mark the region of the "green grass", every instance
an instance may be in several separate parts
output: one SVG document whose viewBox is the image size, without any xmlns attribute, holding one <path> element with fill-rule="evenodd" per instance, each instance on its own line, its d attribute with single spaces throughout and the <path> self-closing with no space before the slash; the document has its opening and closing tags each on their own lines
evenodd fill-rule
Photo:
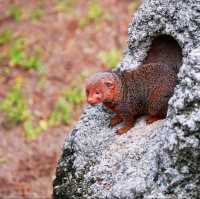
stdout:
<svg viewBox="0 0 200 199">
<path fill-rule="evenodd" d="M 112 69 L 116 67 L 119 62 L 122 55 L 121 51 L 118 49 L 113 49 L 109 51 L 104 51 L 100 52 L 98 56 L 101 61 L 102 61 L 104 65 L 110 69 Z"/>
<path fill-rule="evenodd" d="M 4 99 L 0 101 L 0 110 L 4 113 L 5 119 L 5 123 L 6 127 L 11 127 L 16 125 L 22 123 L 29 118 L 30 114 L 25 96 L 23 94 L 22 89 L 22 85 L 20 81 L 16 81 L 14 85 L 10 88 L 7 94 Z"/>
<path fill-rule="evenodd" d="M 72 118 L 71 119 L 72 112 L 76 105 L 78 105 L 82 103 L 83 101 L 83 89 L 79 87 L 72 87 L 74 88 L 69 88 L 65 91 L 64 91 L 62 95 L 58 100 L 55 105 L 54 109 L 50 116 L 48 124 L 50 125 L 48 126 L 56 126 L 62 124 L 69 124 Z"/>
<path fill-rule="evenodd" d="M 82 103 L 84 96 L 83 92 L 83 88 L 76 86 L 77 87 L 72 87 L 68 89 L 64 92 L 64 96 L 65 96 L 68 102 L 74 105 L 76 105 Z"/>
<path fill-rule="evenodd" d="M 9 53 L 10 63 L 11 66 L 20 65 L 21 65 L 24 60 L 26 55 L 25 54 L 24 50 L 25 46 L 25 40 L 23 38 L 19 38 L 15 41 L 13 41 L 15 42 L 11 44 L 13 45 L 11 45 Z"/>
<path fill-rule="evenodd" d="M 13 34 L 11 30 L 7 29 L 3 30 L 0 34 L 0 45 L 3 45 L 8 43 L 12 40 L 13 36 Z"/>
<path fill-rule="evenodd" d="M 33 10 L 32 11 L 30 15 L 31 20 L 35 21 L 35 22 L 40 20 L 44 15 L 45 14 L 43 9 L 41 8 L 36 8 Z"/>
<path fill-rule="evenodd" d="M 45 130 L 46 130 L 44 121 L 39 121 L 38 123 L 38 118 L 33 115 L 29 109 L 27 100 L 26 96 L 22 93 L 22 79 L 18 78 L 16 82 L 11 86 L 6 95 L 0 102 L 0 112 L 2 112 L 4 119 L 3 123 L 2 123 L 5 128 L 13 128 L 19 125 L 23 128 L 24 136 L 29 140 L 35 139 Z M 2 62 L 6 62 L 4 63 L 8 65 L 2 69 L 2 74 L 6 76 L 10 74 L 13 68 L 14 67 L 18 67 L 22 68 L 26 70 L 37 70 L 40 75 L 44 75 L 44 68 L 41 60 L 41 56 L 42 50 L 33 46 L 30 51 L 26 41 L 23 37 L 17 35 L 14 38 L 11 32 L 6 30 L 0 34 L 0 41 L 2 45 L 5 44 L 7 45 L 5 50 L 1 53 L 0 60 Z"/>
<path fill-rule="evenodd" d="M 15 84 L 10 88 L 7 94 L 4 98 L 4 99 L 0 101 L 0 111 L 2 111 L 4 116 L 3 126 L 6 128 L 13 128 L 18 125 L 22 125 L 24 132 L 25 137 L 29 140 L 32 140 L 38 138 L 38 136 L 44 131 L 42 130 L 46 130 L 44 127 L 44 121 L 43 123 L 35 124 L 34 126 L 33 117 L 33 116 L 29 109 L 26 97 L 25 96 L 22 91 L 22 81 L 20 80 L 16 80 Z"/>
<path fill-rule="evenodd" d="M 82 83 L 83 79 L 82 80 L 83 75 L 82 74 L 72 82 L 67 89 L 63 91 L 60 97 L 56 103 L 53 111 L 50 116 L 49 121 L 49 126 L 56 126 L 62 124 L 68 124 L 71 122 L 73 111 L 76 107 L 78 105 L 82 104 L 84 99 L 84 90 L 82 86 L 81 87 Z"/>
<path fill-rule="evenodd" d="M 15 67 L 20 67 L 26 70 L 35 70 L 42 71 L 43 69 L 43 65 L 41 57 L 42 51 L 43 50 L 39 48 L 34 46 L 29 51 L 29 46 L 27 45 L 27 41 L 24 37 L 17 35 L 14 36 L 12 31 L 8 29 L 6 29 L 0 33 L 0 45 L 6 45 L 6 48 L 1 52 L 0 57 L 0 62 L 7 60 L 6 61 L 8 66 Z"/>
<path fill-rule="evenodd" d="M 9 16 L 17 22 L 20 22 L 22 18 L 22 13 L 23 15 L 21 7 L 15 4 L 14 5 L 10 6 L 8 12 L 8 16 Z"/>
<path fill-rule="evenodd" d="M 19 78 L 14 83 L 9 89 L 7 94 L 0 102 L 0 109 L 3 113 L 4 118 L 4 127 L 8 128 L 12 128 L 20 124 L 23 129 L 24 134 L 27 140 L 34 140 L 38 138 L 44 131 L 51 127 L 58 126 L 62 124 L 69 125 L 73 118 L 73 111 L 79 106 L 83 103 L 84 97 L 84 90 L 82 84 L 84 78 L 89 75 L 87 70 L 87 73 L 82 73 L 70 83 L 69 87 L 61 92 L 61 95 L 57 101 L 51 113 L 48 118 L 40 120 L 29 110 L 27 99 L 22 91 L 23 79 Z"/>
<path fill-rule="evenodd" d="M 34 125 L 31 119 L 26 120 L 23 125 L 25 133 L 25 136 L 29 139 L 36 139 L 42 132 L 46 130 L 50 127 L 54 127 L 60 125 L 60 124 L 64 124 L 68 125 L 71 121 L 71 116 L 72 112 L 76 105 L 80 104 L 81 103 L 83 99 L 80 88 L 69 88 L 71 89 L 67 89 L 67 91 L 62 94 L 55 104 L 54 108 L 49 117 L 48 120 L 44 120 L 40 121 L 37 125 Z"/>
<path fill-rule="evenodd" d="M 68 12 L 68 13 L 72 11 L 76 5 L 77 1 L 76 3 L 76 0 L 57 0 L 57 2 L 55 8 L 58 12 Z"/>
<path fill-rule="evenodd" d="M 26 120 L 23 124 L 23 126 L 25 137 L 29 140 L 33 140 L 37 139 L 42 132 L 42 128 L 39 126 L 34 126 L 32 119 L 30 119 Z"/>
<path fill-rule="evenodd" d="M 43 65 L 41 60 L 40 51 L 34 48 L 33 47 L 32 54 L 28 54 L 26 51 L 27 46 L 26 45 L 25 39 L 21 38 L 17 38 L 10 47 L 9 56 L 9 65 L 12 66 L 18 66 L 24 69 L 29 70 L 33 69 L 34 70 L 41 70 L 41 69 Z"/>
<path fill-rule="evenodd" d="M 80 21 L 80 27 L 84 28 L 86 26 L 90 24 L 95 22 L 99 22 L 102 17 L 104 14 L 103 9 L 98 1 L 96 1 L 92 0 L 89 4 L 88 11 L 87 9 L 87 13 Z"/>
<path fill-rule="evenodd" d="M 72 111 L 72 107 L 68 102 L 63 96 L 61 96 L 56 103 L 53 111 L 50 116 L 49 121 L 49 126 L 56 126 L 62 124 L 60 123 L 69 124 L 71 111 Z"/>
</svg>

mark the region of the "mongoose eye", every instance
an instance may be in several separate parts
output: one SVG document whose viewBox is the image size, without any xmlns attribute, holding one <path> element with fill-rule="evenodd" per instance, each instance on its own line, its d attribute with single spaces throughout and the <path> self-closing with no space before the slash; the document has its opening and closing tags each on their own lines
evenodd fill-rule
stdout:
<svg viewBox="0 0 200 199">
<path fill-rule="evenodd" d="M 105 85 L 110 88 L 110 86 L 111 88 L 113 84 L 110 82 L 105 82 Z"/>
</svg>

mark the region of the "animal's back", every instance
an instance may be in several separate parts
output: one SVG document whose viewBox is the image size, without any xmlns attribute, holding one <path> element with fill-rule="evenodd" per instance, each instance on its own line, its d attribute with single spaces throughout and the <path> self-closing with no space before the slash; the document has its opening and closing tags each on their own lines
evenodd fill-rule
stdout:
<svg viewBox="0 0 200 199">
<path fill-rule="evenodd" d="M 176 78 L 176 76 L 177 76 L 175 71 L 167 65 L 165 65 L 154 63 L 150 63 L 152 64 L 146 64 L 142 65 L 139 67 L 134 71 L 133 70 L 134 78 L 138 78 L 137 77 L 143 82 L 147 82 L 146 81 L 150 84 L 151 83 L 161 82 L 159 83 L 166 81 L 166 82 L 171 81 L 172 78 Z"/>
<path fill-rule="evenodd" d="M 173 94 L 174 88 L 177 83 L 177 75 L 175 71 L 167 65 L 157 64 L 152 63 L 152 64 L 143 65 L 136 71 L 135 75 L 140 77 L 141 79 L 140 80 L 141 84 L 140 85 L 140 89 L 143 90 L 144 94 L 145 104 L 145 112 L 152 115 L 157 115 L 161 114 L 162 115 L 166 115 L 168 105 L 168 101 L 169 99 Z"/>
<path fill-rule="evenodd" d="M 168 101 L 172 94 L 177 81 L 177 75 L 175 71 L 169 66 L 155 63 L 150 64 L 145 64 L 140 66 L 136 69 L 131 71 L 126 71 L 122 72 L 122 78 L 124 83 L 123 90 L 124 94 L 123 99 L 123 103 L 127 103 L 132 111 L 140 114 L 149 113 L 149 107 L 155 106 L 160 106 L 155 104 L 155 102 L 159 102 L 164 103 L 165 107 L 167 107 Z M 159 98 L 164 98 L 164 102 L 162 99 Z"/>
</svg>

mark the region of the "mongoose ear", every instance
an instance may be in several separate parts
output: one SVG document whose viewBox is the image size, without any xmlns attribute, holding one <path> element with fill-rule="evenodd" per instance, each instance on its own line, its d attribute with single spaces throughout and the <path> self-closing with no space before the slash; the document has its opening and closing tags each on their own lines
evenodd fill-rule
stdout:
<svg viewBox="0 0 200 199">
<path fill-rule="evenodd" d="M 113 88 L 114 86 L 113 82 L 111 81 L 105 81 L 104 84 L 109 88 Z"/>
</svg>

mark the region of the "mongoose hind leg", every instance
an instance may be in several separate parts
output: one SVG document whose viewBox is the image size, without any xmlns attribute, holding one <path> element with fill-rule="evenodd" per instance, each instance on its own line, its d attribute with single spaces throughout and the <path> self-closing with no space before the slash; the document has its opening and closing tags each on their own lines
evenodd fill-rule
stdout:
<svg viewBox="0 0 200 199">
<path fill-rule="evenodd" d="M 118 114 L 117 114 L 111 119 L 111 123 L 110 126 L 113 127 L 116 125 L 121 123 L 122 121 L 123 123 L 123 118 Z"/>
<path fill-rule="evenodd" d="M 148 117 L 147 115 L 146 122 L 149 124 L 154 122 L 155 121 L 165 118 L 166 116 L 167 111 L 168 107 L 168 103 L 169 99 L 172 95 L 173 93 L 173 89 L 166 85 L 162 85 L 158 87 L 151 93 L 151 94 L 149 98 Z"/>
</svg>

